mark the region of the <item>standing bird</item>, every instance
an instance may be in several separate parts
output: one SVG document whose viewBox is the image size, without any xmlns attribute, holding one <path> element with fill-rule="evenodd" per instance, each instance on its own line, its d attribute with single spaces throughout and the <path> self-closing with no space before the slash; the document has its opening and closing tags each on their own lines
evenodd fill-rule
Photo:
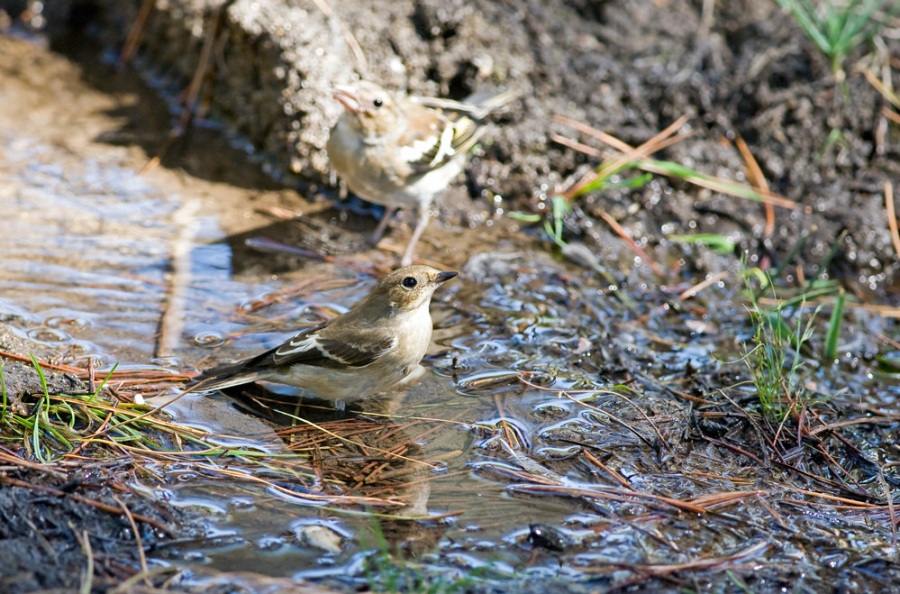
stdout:
<svg viewBox="0 0 900 594">
<path fill-rule="evenodd" d="M 360 82 L 354 87 L 337 86 L 333 96 L 346 108 L 331 132 L 326 148 L 333 167 L 353 192 L 363 199 L 387 207 L 373 237 L 373 242 L 377 243 L 396 209 L 402 207 L 418 207 L 418 221 L 401 261 L 404 266 L 411 264 L 415 245 L 427 225 L 431 203 L 463 169 L 466 155 L 485 131 L 483 120 L 489 113 L 518 96 L 516 91 L 470 97 L 466 102 L 418 97 L 396 96 L 369 82 Z"/>
<path fill-rule="evenodd" d="M 338 408 L 343 408 L 344 402 L 362 399 L 387 389 L 406 378 L 417 368 L 430 343 L 432 332 L 430 304 L 433 293 L 442 283 L 457 276 L 457 272 L 442 272 L 428 266 L 411 266 L 392 271 L 364 299 L 340 316 L 299 333 L 278 347 L 245 360 L 207 370 L 185 393 L 227 388 L 259 380 L 263 380 L 300 387 L 323 399 L 335 401 Z"/>
</svg>

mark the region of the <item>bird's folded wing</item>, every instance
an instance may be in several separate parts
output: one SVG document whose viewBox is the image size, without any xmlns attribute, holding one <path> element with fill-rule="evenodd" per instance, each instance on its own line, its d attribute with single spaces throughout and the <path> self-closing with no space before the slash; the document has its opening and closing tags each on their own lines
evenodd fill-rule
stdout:
<svg viewBox="0 0 900 594">
<path fill-rule="evenodd" d="M 271 354 L 271 363 L 276 366 L 284 366 L 296 364 L 303 364 L 328 368 L 363 367 L 373 362 L 387 353 L 396 346 L 396 338 L 370 329 L 355 329 L 343 328 L 338 336 L 330 336 L 328 332 L 307 331 L 296 336 L 276 349 Z"/>
<path fill-rule="evenodd" d="M 335 369 L 363 367 L 383 356 L 396 346 L 396 339 L 371 329 L 342 328 L 338 337 L 330 336 L 326 323 L 301 332 L 288 341 L 276 348 L 246 360 L 224 365 L 205 371 L 202 377 L 189 387 L 188 391 L 197 392 L 230 387 L 265 379 L 280 368 L 300 364 Z"/>
<path fill-rule="evenodd" d="M 400 136 L 397 141 L 399 146 L 405 147 L 400 156 L 411 169 L 413 173 L 423 174 L 438 168 L 458 156 L 466 154 L 478 140 L 483 132 L 483 128 L 474 120 L 461 111 L 449 110 L 429 110 L 416 105 L 417 109 L 411 109 L 409 116 L 412 121 L 418 118 L 427 121 L 432 120 L 431 125 L 413 121 L 406 133 Z"/>
</svg>

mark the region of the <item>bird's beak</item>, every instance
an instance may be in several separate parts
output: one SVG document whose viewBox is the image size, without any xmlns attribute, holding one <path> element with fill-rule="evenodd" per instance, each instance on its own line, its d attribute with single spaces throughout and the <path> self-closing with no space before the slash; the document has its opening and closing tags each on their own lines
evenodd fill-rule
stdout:
<svg viewBox="0 0 900 594">
<path fill-rule="evenodd" d="M 335 86 L 333 93 L 333 97 L 345 107 L 348 111 L 356 113 L 361 113 L 363 110 L 359 95 L 355 88 L 348 86 Z"/>
<path fill-rule="evenodd" d="M 458 272 L 452 271 L 445 271 L 437 274 L 434 281 L 436 284 L 440 284 L 457 276 L 458 276 Z"/>
</svg>

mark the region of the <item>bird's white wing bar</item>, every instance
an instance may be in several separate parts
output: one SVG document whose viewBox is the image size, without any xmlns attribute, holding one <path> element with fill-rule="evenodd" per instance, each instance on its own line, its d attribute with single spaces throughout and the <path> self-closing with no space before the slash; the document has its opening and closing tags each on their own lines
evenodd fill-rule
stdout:
<svg viewBox="0 0 900 594">
<path fill-rule="evenodd" d="M 434 167 L 443 162 L 446 158 L 450 158 L 455 155 L 454 141 L 456 134 L 456 127 L 453 125 L 449 125 L 444 127 L 436 153 L 429 165 Z"/>
<path fill-rule="evenodd" d="M 417 141 L 400 149 L 399 155 L 404 162 L 411 163 L 417 163 L 421 161 L 434 150 L 437 137 L 435 137 Z"/>
<path fill-rule="evenodd" d="M 350 361 L 344 359 L 328 350 L 321 342 L 318 331 L 307 334 L 305 333 L 292 339 L 278 348 L 273 355 L 276 360 L 289 359 L 304 359 L 309 357 L 329 359 L 344 365 L 350 365 Z"/>
</svg>

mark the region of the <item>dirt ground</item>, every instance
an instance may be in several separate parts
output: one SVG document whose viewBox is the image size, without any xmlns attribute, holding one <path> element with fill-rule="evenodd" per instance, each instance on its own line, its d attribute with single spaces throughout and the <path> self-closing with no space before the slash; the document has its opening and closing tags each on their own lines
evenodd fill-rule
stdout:
<svg viewBox="0 0 900 594">
<path fill-rule="evenodd" d="M 814 277 L 835 278 L 861 303 L 897 306 L 898 257 L 893 248 L 884 207 L 884 183 L 900 180 L 900 128 L 882 115 L 887 103 L 862 74 L 867 67 L 882 71 L 897 60 L 874 59 L 867 45 L 847 57 L 845 84 L 836 84 L 826 60 L 770 0 L 717 3 L 670 0 L 610 2 L 585 0 L 509 0 L 494 2 L 369 0 L 331 3 L 336 17 L 327 20 L 316 6 L 266 4 L 261 17 L 249 15 L 249 3 L 231 2 L 204 100 L 215 126 L 195 126 L 188 138 L 169 145 L 172 117 L 147 100 L 107 106 L 122 123 L 117 133 L 70 141 L 67 127 L 80 127 L 78 119 L 62 120 L 51 141 L 80 151 L 92 141 L 133 151 L 136 164 L 165 151 L 162 167 L 210 181 L 204 200 L 208 207 L 220 191 L 230 203 L 245 195 L 254 208 L 223 210 L 223 226 L 231 233 L 238 275 L 262 270 L 272 275 L 299 266 L 295 255 L 253 255 L 243 241 L 272 208 L 308 213 L 303 219 L 270 224 L 271 237 L 325 254 L 371 254 L 362 234 L 374 226 L 373 211 L 357 201 L 336 209 L 322 146 L 336 111 L 327 94 L 331 83 L 349 81 L 360 67 L 345 39 L 349 29 L 368 57 L 368 75 L 413 92 L 461 97 L 486 86 L 521 86 L 527 90 L 520 102 L 494 117 L 492 131 L 460 182 L 448 191 L 419 255 L 458 267 L 497 246 L 555 252 L 539 225 L 526 227 L 506 216 L 510 210 L 547 213 L 552 195 L 598 162 L 549 139 L 555 133 L 593 143 L 552 119 L 560 113 L 637 145 L 685 114 L 693 135 L 656 156 L 727 178 L 746 180 L 747 166 L 734 144 L 744 139 L 772 189 L 808 209 L 777 209 L 773 234 L 766 236 L 763 206 L 660 178 L 640 189 L 590 194 L 576 203 L 565 224 L 565 240 L 599 256 L 600 266 L 634 294 L 649 286 L 686 286 L 731 267 L 742 254 L 751 264 L 779 267 L 782 285 L 794 289 Z M 95 567 L 94 591 L 108 591 L 141 568 L 135 536 L 123 508 L 171 528 L 176 539 L 190 536 L 192 523 L 160 502 L 149 503 L 127 493 L 114 468 L 76 470 L 60 475 L 20 465 L 2 466 L 0 555 L 17 561 L 0 572 L 0 585 L 12 592 L 79 587 L 85 567 L 83 531 L 90 533 L 96 560 L 110 554 L 109 564 Z M 686 394 L 705 398 L 736 379 L 673 363 L 674 371 L 649 354 L 657 331 L 668 349 L 675 314 L 720 323 L 703 312 L 731 314 L 738 310 L 711 302 L 668 316 L 669 299 L 648 291 L 648 311 L 623 333 L 611 320 L 631 318 L 615 308 L 590 332 L 597 349 L 585 354 L 554 344 L 533 345 L 502 320 L 516 290 L 527 292 L 542 282 L 559 292 L 535 291 L 541 314 L 549 310 L 573 329 L 601 309 L 598 284 L 581 286 L 549 263 L 536 259 L 517 268 L 498 262 L 467 270 L 500 298 L 470 318 L 514 343 L 519 339 L 561 368 L 577 365 L 578 373 L 626 382 L 653 359 L 658 375 L 677 374 Z M 849 554 L 840 519 L 811 513 L 788 527 L 762 503 L 752 511 L 757 521 L 733 527 L 726 511 L 703 531 L 672 521 L 683 532 L 728 540 L 737 551 L 774 530 L 788 532 L 775 562 L 757 573 L 761 592 L 789 586 L 803 571 L 789 561 L 806 547 L 820 555 L 813 588 L 833 583 L 836 592 L 863 582 L 872 592 L 896 579 L 898 567 L 884 532 L 859 507 L 852 510 L 854 529 L 865 531 L 868 544 Z M 139 84 L 116 76 L 102 51 L 117 52 L 136 10 L 132 4 L 106 0 L 60 3 L 47 10 L 52 51 L 77 65 L 86 84 L 103 93 L 151 93 Z M 885 430 L 851 433 L 852 442 L 871 444 L 871 459 L 824 429 L 806 470 L 819 473 L 833 451 L 855 474 L 849 479 L 835 471 L 833 494 L 879 504 L 877 522 L 896 524 L 875 480 L 896 486 L 872 459 L 889 464 L 896 452 L 893 392 L 861 379 L 860 402 L 846 395 L 831 402 L 841 414 L 874 414 Z M 187 87 L 210 17 L 203 2 L 152 13 L 134 68 L 170 100 Z M 679 459 L 699 471 L 724 433 L 740 434 L 742 447 L 753 449 L 761 442 L 759 427 L 721 401 L 683 404 L 659 404 L 666 437 L 684 449 L 660 457 L 660 467 Z M 39 60 L 20 71 L 6 64 L 8 75 L 27 81 L 37 116 L 52 118 L 39 104 L 43 85 L 69 71 Z M 253 145 L 260 168 L 235 167 L 209 158 L 201 147 L 224 139 Z M 283 38 L 336 48 L 333 56 L 301 51 L 280 40 L 276 24 L 288 7 L 318 26 L 283 32 Z M 673 242 L 667 235 L 714 232 L 735 238 L 734 254 Z M 607 212 L 665 269 L 657 279 L 603 219 Z M 6 366 L 8 384 L 14 392 L 35 394 L 41 386 L 26 364 Z M 705 577 L 669 581 L 647 569 L 646 582 L 629 582 L 623 589 L 688 586 L 702 591 Z M 880 345 L 868 334 L 844 368 L 858 373 L 875 360 Z M 587 434 L 608 451 L 622 451 L 630 436 L 604 433 L 598 420 Z M 757 481 L 774 491 L 792 492 L 772 474 L 761 479 L 735 464 L 745 486 Z M 0 0 L 13 25 L 4 35 L 18 35 L 24 3 Z M 165 532 L 145 522 L 139 530 L 144 548 L 166 540 Z M 681 493 L 660 479 L 657 491 L 686 498 L 696 483 L 685 481 Z M 900 56 L 900 36 L 886 35 L 884 55 Z M 648 447 L 635 465 L 654 466 L 661 451 Z M 119 509 L 122 513 L 76 504 L 73 494 Z M 25 354 L 34 348 L 11 337 L 2 349 Z M 561 430 L 540 438 L 557 447 L 573 437 Z M 611 337 L 633 332 L 640 337 L 626 350 Z M 894 323 L 878 318 L 877 332 L 894 337 Z M 73 390 L 69 377 L 53 377 L 54 390 Z M 408 229 L 393 229 L 392 241 L 401 246 Z M 581 256 L 568 264 L 589 267 L 598 261 Z M 754 572 L 752 557 L 741 568 L 745 579 Z M 234 150 L 228 159 L 251 159 L 246 151 Z M 605 573 L 594 584 L 605 591 L 610 586 Z M 256 17 L 274 27 L 255 31 Z M 628 408 L 611 398 L 604 409 Z M 678 326 L 686 342 L 698 334 Z M 863 328 L 868 319 L 862 314 L 852 322 Z M 564 476 L 568 466 L 547 462 Z M 733 341 L 711 333 L 719 346 Z M 567 584 L 574 592 L 590 584 Z M 813 480 L 803 488 L 825 487 Z M 563 414 L 548 406 L 545 415 Z"/>
<path fill-rule="evenodd" d="M 851 53 L 845 61 L 846 82 L 836 85 L 827 60 L 771 0 L 745 0 L 721 4 L 675 0 L 608 2 L 513 0 L 498 2 L 395 1 L 331 2 L 332 18 L 312 6 L 226 2 L 221 15 L 210 8 L 219 4 L 187 0 L 159 6 L 149 17 L 140 49 L 142 67 L 174 94 L 183 88 L 193 73 L 204 40 L 197 31 L 215 31 L 216 52 L 201 98 L 216 119 L 254 145 L 279 179 L 293 171 L 312 181 L 329 180 L 324 144 L 339 107 L 329 98 L 330 86 L 361 75 L 409 92 L 462 98 L 481 88 L 513 86 L 524 90 L 523 99 L 496 117 L 496 126 L 466 173 L 466 184 L 452 189 L 443 200 L 443 219 L 450 228 L 483 226 L 498 209 L 544 213 L 553 193 L 568 186 L 594 161 L 551 140 L 554 132 L 592 144 L 552 118 L 558 113 L 612 134 L 635 146 L 683 115 L 693 136 L 656 155 L 710 174 L 744 181 L 750 174 L 734 143 L 743 138 L 772 190 L 798 202 L 805 210 L 776 209 L 774 226 L 767 232 L 761 205 L 663 179 L 640 190 L 587 195 L 567 221 L 567 239 L 584 241 L 612 270 L 630 275 L 634 256 L 599 217 L 606 212 L 667 269 L 682 261 L 687 275 L 726 268 L 733 256 L 716 257 L 666 240 L 670 234 L 713 233 L 729 235 L 749 261 L 791 266 L 790 277 L 838 276 L 860 299 L 890 299 L 898 262 L 885 220 L 884 183 L 898 179 L 898 129 L 880 112 L 888 103 L 863 76 L 866 68 L 877 72 L 897 50 L 896 34 L 883 35 L 883 48 L 873 55 L 868 44 Z M 58 5 L 71 22 L 119 46 L 132 16 L 130 5 L 108 0 Z"/>
</svg>

